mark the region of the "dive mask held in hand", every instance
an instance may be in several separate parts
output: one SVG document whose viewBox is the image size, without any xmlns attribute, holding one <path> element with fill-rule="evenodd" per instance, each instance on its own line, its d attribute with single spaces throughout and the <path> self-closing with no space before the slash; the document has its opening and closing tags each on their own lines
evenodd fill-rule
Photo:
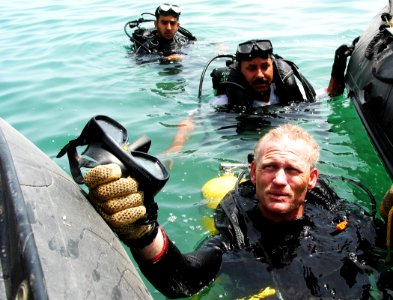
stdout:
<svg viewBox="0 0 393 300">
<path fill-rule="evenodd" d="M 165 166 L 155 157 L 147 154 L 150 147 L 151 141 L 145 136 L 141 137 L 133 143 L 129 144 L 127 130 L 120 124 L 107 116 L 99 115 L 94 117 L 86 124 L 79 137 L 71 141 L 63 147 L 56 157 L 62 157 L 66 152 L 68 157 L 70 166 L 71 173 L 75 181 L 80 184 L 84 183 L 81 169 L 82 167 L 91 168 L 104 164 L 115 163 L 121 167 L 123 175 L 129 175 L 136 179 L 145 195 L 145 204 L 148 217 L 155 218 L 157 213 L 157 205 L 154 201 L 153 197 L 159 192 L 166 183 L 169 178 L 169 174 Z M 89 157 L 93 160 L 82 157 L 77 151 L 78 146 L 87 146 L 82 155 Z M 143 221 L 149 223 L 148 219 Z"/>
</svg>

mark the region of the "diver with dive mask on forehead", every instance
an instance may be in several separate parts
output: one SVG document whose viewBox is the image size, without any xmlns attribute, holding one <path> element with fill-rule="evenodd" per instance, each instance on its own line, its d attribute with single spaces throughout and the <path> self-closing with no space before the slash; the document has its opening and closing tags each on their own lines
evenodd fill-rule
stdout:
<svg viewBox="0 0 393 300">
<path fill-rule="evenodd" d="M 199 85 L 198 98 L 202 98 L 202 87 L 205 74 L 210 64 L 217 58 L 228 58 L 225 67 L 216 68 L 211 72 L 212 86 L 215 92 L 215 97 L 208 102 L 220 112 L 234 112 L 245 116 L 245 122 L 248 122 L 247 116 L 258 113 L 264 107 L 275 105 L 285 106 L 298 102 L 315 102 L 317 98 L 327 95 L 332 97 L 338 94 L 343 84 L 347 53 L 347 48 L 341 47 L 335 53 L 329 86 L 325 91 L 316 93 L 312 85 L 301 73 L 295 63 L 285 59 L 273 52 L 273 45 L 269 39 L 254 39 L 238 44 L 236 54 L 221 54 L 214 57 L 206 64 L 202 72 Z M 195 129 L 194 119 L 199 110 L 192 112 L 180 122 L 171 146 L 165 152 L 166 154 L 181 151 L 188 138 L 189 133 Z"/>
<path fill-rule="evenodd" d="M 214 57 L 205 65 L 201 75 L 199 87 L 198 98 L 202 97 L 202 87 L 204 76 L 211 62 L 218 58 L 230 58 L 226 61 L 227 67 L 216 68 L 211 72 L 213 90 L 215 90 L 215 97 L 210 100 L 210 104 L 221 112 L 233 112 L 247 115 L 255 113 L 263 107 L 271 105 L 288 105 L 293 102 L 314 102 L 316 94 L 313 87 L 305 77 L 298 71 L 298 67 L 292 62 L 284 59 L 280 56 L 273 53 L 273 46 L 270 40 L 266 39 L 254 39 L 238 44 L 235 55 L 229 55 L 225 54 Z M 192 112 L 178 124 L 178 130 L 173 140 L 172 145 L 164 152 L 167 154 L 180 151 L 188 138 L 189 132 L 193 131 L 195 127 L 194 120 L 195 114 L 200 112 L 198 110 Z"/>
<path fill-rule="evenodd" d="M 176 61 L 181 60 L 181 51 L 182 47 L 196 40 L 196 37 L 187 30 L 180 26 L 179 19 L 181 12 L 181 8 L 177 5 L 165 3 L 157 7 L 154 14 L 148 13 L 143 13 L 141 18 L 126 23 L 124 29 L 125 32 L 133 44 L 132 49 L 135 54 L 139 55 L 157 54 L 162 56 L 162 61 L 165 62 Z M 154 29 L 147 29 L 139 26 L 141 23 L 154 21 Z M 155 20 L 142 18 L 145 15 L 150 15 L 155 16 Z M 134 28 L 137 27 L 131 35 L 128 31 L 129 28 Z"/>
<path fill-rule="evenodd" d="M 292 102 L 315 101 L 315 92 L 313 88 L 306 78 L 299 72 L 297 66 L 292 62 L 284 59 L 280 56 L 273 53 L 273 47 L 270 40 L 257 39 L 247 41 L 239 44 L 235 56 L 227 56 L 233 59 L 227 62 L 228 66 L 214 69 L 211 74 L 213 85 L 213 89 L 215 89 L 217 98 L 212 101 L 213 106 L 227 105 L 229 109 L 237 111 L 249 111 L 262 106 L 278 104 L 286 105 Z M 207 67 L 214 58 L 206 65 L 205 71 Z"/>
</svg>

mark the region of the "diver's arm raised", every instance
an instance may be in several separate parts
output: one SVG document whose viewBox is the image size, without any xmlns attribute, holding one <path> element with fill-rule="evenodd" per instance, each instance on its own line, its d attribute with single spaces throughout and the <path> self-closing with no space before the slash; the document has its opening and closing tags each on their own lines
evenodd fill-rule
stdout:
<svg viewBox="0 0 393 300">
<path fill-rule="evenodd" d="M 340 95 L 344 92 L 345 84 L 345 71 L 346 67 L 347 59 L 352 53 L 354 45 L 350 46 L 344 44 L 336 49 L 335 53 L 334 62 L 332 66 L 331 77 L 327 91 L 328 95 L 332 97 Z"/>
<path fill-rule="evenodd" d="M 123 179 L 120 167 L 114 163 L 109 165 L 101 165 L 90 170 L 84 177 L 84 181 L 89 188 L 89 195 L 90 201 L 98 212 L 111 228 L 131 251 L 142 272 L 155 287 L 168 297 L 175 298 L 190 296 L 200 290 L 212 281 L 218 272 L 221 265 L 221 260 L 225 247 L 221 246 L 221 242 L 218 238 L 214 246 L 204 247 L 195 252 L 187 254 L 182 254 L 159 225 L 155 216 L 149 216 L 144 205 L 144 193 L 138 189 L 138 182 L 129 177 Z M 149 222 L 140 222 L 145 217 Z"/>
</svg>

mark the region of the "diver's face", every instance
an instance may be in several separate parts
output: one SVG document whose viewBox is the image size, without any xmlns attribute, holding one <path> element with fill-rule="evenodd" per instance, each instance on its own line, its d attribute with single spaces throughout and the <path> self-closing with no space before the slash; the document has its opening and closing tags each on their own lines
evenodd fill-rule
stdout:
<svg viewBox="0 0 393 300">
<path fill-rule="evenodd" d="M 262 94 L 266 93 L 268 91 L 273 79 L 273 62 L 271 58 L 264 58 L 256 57 L 249 61 L 244 60 L 240 62 L 240 70 L 243 75 L 251 87 L 256 91 Z"/>
<path fill-rule="evenodd" d="M 296 220 L 302 217 L 304 210 L 305 198 L 307 190 L 311 189 L 315 186 L 318 176 L 318 170 L 310 166 L 307 146 L 304 141 L 294 141 L 286 138 L 276 141 L 270 141 L 264 145 L 258 162 L 253 162 L 251 166 L 251 180 L 256 186 L 256 194 L 259 201 L 259 208 L 262 214 L 267 218 L 276 222 Z"/>
<path fill-rule="evenodd" d="M 177 18 L 173 16 L 170 15 L 166 16 L 160 15 L 158 20 L 155 21 L 155 26 L 157 30 L 160 37 L 164 39 L 169 40 L 173 39 L 180 25 Z"/>
</svg>

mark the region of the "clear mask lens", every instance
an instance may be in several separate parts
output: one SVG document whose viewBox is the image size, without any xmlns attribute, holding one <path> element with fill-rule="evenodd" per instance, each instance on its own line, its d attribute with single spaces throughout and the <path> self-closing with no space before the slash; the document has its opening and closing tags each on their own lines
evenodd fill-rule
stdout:
<svg viewBox="0 0 393 300">
<path fill-rule="evenodd" d="M 160 6 L 160 13 L 163 12 L 170 12 L 171 10 L 177 14 L 180 14 L 181 12 L 181 10 L 179 6 L 175 5 L 173 5 L 165 3 Z"/>
<path fill-rule="evenodd" d="M 253 51 L 254 47 L 256 51 L 257 50 L 264 52 L 271 53 L 272 51 L 272 45 L 270 41 L 268 40 L 255 40 L 257 41 L 252 41 L 240 44 L 239 44 L 238 48 L 238 52 L 242 54 L 249 54 Z"/>
</svg>

